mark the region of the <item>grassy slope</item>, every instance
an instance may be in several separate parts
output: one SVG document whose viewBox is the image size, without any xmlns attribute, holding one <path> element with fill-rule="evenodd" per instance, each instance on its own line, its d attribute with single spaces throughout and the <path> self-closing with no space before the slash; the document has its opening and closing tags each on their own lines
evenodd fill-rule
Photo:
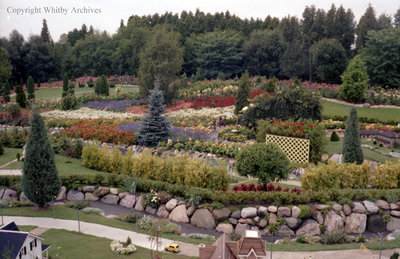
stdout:
<svg viewBox="0 0 400 259">
<path fill-rule="evenodd" d="M 22 154 L 22 149 L 12 148 L 4 148 L 4 152 L 0 157 L 0 165 L 2 165 L 15 159 L 16 159 L 16 155 L 19 151 L 20 154 Z"/>
<path fill-rule="evenodd" d="M 389 120 L 393 120 L 400 121 L 400 109 L 390 108 L 363 108 L 357 107 L 358 115 L 360 117 L 366 117 L 383 120 L 385 121 Z M 321 100 L 321 104 L 323 105 L 323 115 L 338 115 L 343 116 L 348 115 L 348 111 L 351 106 L 350 105 L 340 104 L 328 101 Z"/>
</svg>

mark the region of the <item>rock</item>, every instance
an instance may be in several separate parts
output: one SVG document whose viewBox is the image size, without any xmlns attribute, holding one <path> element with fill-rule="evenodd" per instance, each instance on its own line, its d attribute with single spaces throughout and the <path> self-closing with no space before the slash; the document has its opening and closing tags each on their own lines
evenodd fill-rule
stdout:
<svg viewBox="0 0 400 259">
<path fill-rule="evenodd" d="M 261 217 L 265 217 L 265 216 L 268 212 L 268 208 L 263 206 L 260 206 L 258 209 L 258 215 Z"/>
<path fill-rule="evenodd" d="M 324 162 L 328 160 L 329 159 L 329 155 L 325 153 L 326 154 L 322 154 L 321 159 L 322 162 Z"/>
<path fill-rule="evenodd" d="M 176 199 L 173 199 L 169 200 L 166 204 L 166 208 L 168 211 L 172 211 L 177 205 L 177 201 Z"/>
<path fill-rule="evenodd" d="M 390 203 L 390 209 L 393 210 L 399 210 L 400 206 L 394 203 Z"/>
<path fill-rule="evenodd" d="M 136 199 L 135 208 L 133 208 L 137 211 L 144 211 L 143 203 L 144 195 L 141 195 L 137 197 Z"/>
<path fill-rule="evenodd" d="M 301 219 L 293 217 L 289 217 L 291 218 L 285 218 L 285 223 L 286 221 L 287 226 L 293 230 L 295 230 L 301 225 L 302 221 Z"/>
<path fill-rule="evenodd" d="M 277 222 L 277 218 L 276 214 L 272 214 L 271 212 L 269 219 L 269 224 L 276 224 Z"/>
<path fill-rule="evenodd" d="M 238 224 L 238 220 L 234 218 L 229 218 L 228 222 L 229 221 L 232 225 L 237 225 Z"/>
<path fill-rule="evenodd" d="M 67 190 L 65 186 L 62 186 L 60 192 L 57 197 L 56 200 L 56 201 L 65 200 L 66 198 L 66 192 Z"/>
<path fill-rule="evenodd" d="M 400 230 L 400 218 L 398 218 L 392 217 L 390 221 L 386 224 L 386 229 L 387 231 L 391 231 L 392 232 L 396 230 Z"/>
<path fill-rule="evenodd" d="M 99 187 L 97 190 L 97 195 L 100 197 L 105 196 L 108 192 L 109 194 L 110 188 L 106 187 Z"/>
<path fill-rule="evenodd" d="M 362 107 L 363 105 L 363 108 L 369 108 L 372 106 L 368 103 L 363 103 Z"/>
<path fill-rule="evenodd" d="M 375 214 L 368 216 L 366 229 L 371 232 L 377 233 L 378 232 L 383 232 L 386 230 L 386 226 L 384 221 L 382 215 L 378 214 Z"/>
<path fill-rule="evenodd" d="M 241 217 L 241 211 L 239 210 L 235 211 L 231 214 L 232 219 L 233 218 L 238 219 Z"/>
<path fill-rule="evenodd" d="M 110 188 L 110 193 L 114 195 L 118 195 L 118 193 L 119 193 L 117 188 Z"/>
<path fill-rule="evenodd" d="M 117 195 L 109 194 L 108 194 L 102 198 L 101 201 L 102 202 L 107 204 L 111 204 L 115 205 L 118 204 L 119 198 Z"/>
<path fill-rule="evenodd" d="M 367 216 L 364 214 L 356 213 L 352 213 L 350 216 L 346 217 L 345 222 L 346 223 L 345 227 L 345 231 L 348 233 L 360 234 L 364 233 L 366 228 Z"/>
<path fill-rule="evenodd" d="M 257 216 L 252 219 L 256 222 L 257 222 L 261 219 L 259 218 L 261 217 Z"/>
<path fill-rule="evenodd" d="M 338 204 L 334 204 L 332 207 L 333 210 L 337 212 L 338 212 L 342 211 L 343 207 L 342 205 Z"/>
<path fill-rule="evenodd" d="M 324 223 L 324 219 L 320 211 L 317 211 L 313 216 L 313 217 L 319 224 L 323 224 Z"/>
<path fill-rule="evenodd" d="M 85 192 L 94 192 L 95 188 L 95 186 L 86 186 L 82 188 L 82 191 Z"/>
<path fill-rule="evenodd" d="M 156 215 L 159 217 L 164 218 L 168 218 L 169 215 L 169 211 L 167 210 L 165 205 L 161 205 L 158 209 Z"/>
<path fill-rule="evenodd" d="M 285 225 L 284 225 L 280 226 L 280 227 L 276 233 L 277 236 L 293 236 L 295 235 L 294 231 L 287 226 Z"/>
<path fill-rule="evenodd" d="M 329 211 L 326 216 L 324 224 L 326 228 L 326 232 L 329 233 L 335 232 L 336 231 L 340 231 L 344 230 L 345 218 L 342 217 L 337 214 L 333 211 Z"/>
<path fill-rule="evenodd" d="M 278 209 L 276 206 L 269 206 L 268 208 L 268 212 L 272 213 L 276 213 Z"/>
<path fill-rule="evenodd" d="M 191 224 L 196 226 L 199 227 L 210 229 L 215 227 L 215 220 L 212 213 L 209 210 L 205 209 L 197 209 L 191 218 L 190 223 L 191 221 Z"/>
<path fill-rule="evenodd" d="M 343 211 L 340 211 L 339 214 L 341 217 L 345 218 L 346 215 L 345 215 Z"/>
<path fill-rule="evenodd" d="M 235 229 L 235 233 L 241 236 L 243 235 L 245 231 L 250 229 L 250 228 L 247 224 L 243 224 L 239 223 L 240 224 L 237 224 Z"/>
<path fill-rule="evenodd" d="M 244 218 L 252 218 L 256 216 L 257 216 L 257 208 L 253 207 L 246 207 L 248 208 L 243 208 L 241 211 L 241 217 Z"/>
<path fill-rule="evenodd" d="M 329 209 L 329 205 L 322 204 L 318 204 L 314 207 L 318 210 L 325 210 Z"/>
<path fill-rule="evenodd" d="M 343 211 L 346 216 L 349 216 L 351 214 L 352 210 L 350 206 L 351 205 L 345 204 L 343 206 Z"/>
<path fill-rule="evenodd" d="M 266 227 L 268 223 L 266 219 L 262 219 L 258 222 L 258 226 L 261 228 L 262 228 Z"/>
<path fill-rule="evenodd" d="M 6 189 L 4 192 L 2 199 L 5 200 L 7 199 L 12 200 L 18 200 L 17 192 L 11 189 Z"/>
<path fill-rule="evenodd" d="M 189 222 L 189 217 L 188 219 L 186 207 L 185 205 L 180 205 L 176 207 L 175 207 L 169 215 L 169 219 L 176 222 L 187 223 Z"/>
<path fill-rule="evenodd" d="M 284 217 L 290 217 L 291 215 L 291 210 L 289 208 L 285 207 L 279 207 L 278 209 L 277 216 Z"/>
<path fill-rule="evenodd" d="M 85 198 L 83 199 L 87 200 L 92 201 L 97 201 L 99 198 L 91 192 L 86 192 L 85 194 Z"/>
<path fill-rule="evenodd" d="M 68 193 L 67 196 L 67 200 L 73 201 L 76 200 L 84 200 L 84 194 L 82 192 L 75 190 L 71 189 Z"/>
<path fill-rule="evenodd" d="M 372 214 L 374 214 L 378 212 L 379 211 L 379 207 L 373 202 L 365 200 L 364 202 L 363 200 L 364 207 L 365 205 L 366 210 Z"/>
<path fill-rule="evenodd" d="M 195 211 L 196 210 L 196 206 L 192 206 L 194 205 L 190 206 L 187 210 L 187 213 L 188 217 L 191 217 Z"/>
<path fill-rule="evenodd" d="M 390 213 L 390 215 L 396 217 L 400 217 L 400 211 L 392 210 Z"/>
<path fill-rule="evenodd" d="M 360 203 L 358 202 L 354 202 L 354 207 L 352 211 L 355 213 L 363 214 L 366 211 L 364 206 Z"/>
<path fill-rule="evenodd" d="M 24 192 L 21 192 L 20 197 L 20 201 L 28 201 L 28 199 L 25 195 Z"/>
<path fill-rule="evenodd" d="M 340 154 L 333 154 L 331 158 L 334 162 L 339 163 L 341 163 L 342 157 L 342 155 Z"/>
<path fill-rule="evenodd" d="M 147 205 L 145 209 L 145 212 L 150 213 L 148 214 L 155 215 L 157 212 L 157 208 L 154 208 L 149 205 Z"/>
<path fill-rule="evenodd" d="M 232 225 L 227 223 L 220 223 L 216 228 L 217 231 L 222 232 L 228 234 L 233 233 L 234 229 Z"/>
<path fill-rule="evenodd" d="M 387 210 L 389 209 L 389 203 L 387 201 L 383 200 L 377 200 L 375 203 L 380 209 Z"/>
<path fill-rule="evenodd" d="M 238 221 L 238 223 L 245 224 L 254 225 L 254 223 L 252 219 L 248 218 L 240 218 Z"/>
<path fill-rule="evenodd" d="M 231 210 L 229 208 L 225 207 L 224 208 L 218 209 L 213 210 L 213 213 L 215 220 L 220 221 L 227 219 L 228 219 L 231 214 Z"/>
<path fill-rule="evenodd" d="M 122 199 L 126 197 L 126 195 L 131 194 L 127 192 L 122 192 L 118 194 L 119 198 Z"/>
<path fill-rule="evenodd" d="M 299 217 L 299 216 L 301 212 L 300 208 L 296 207 L 298 206 L 293 206 L 291 213 L 292 211 L 292 217 L 296 218 Z"/>
<path fill-rule="evenodd" d="M 304 221 L 300 227 L 296 232 L 297 237 L 298 236 L 302 235 L 303 236 L 317 236 L 321 234 L 319 225 L 315 220 L 311 219 L 308 219 Z"/>
<path fill-rule="evenodd" d="M 136 200 L 136 196 L 131 194 L 126 194 L 125 197 L 123 197 L 120 201 L 120 205 L 127 208 L 133 208 L 134 204 L 135 206 Z"/>
<path fill-rule="evenodd" d="M 5 191 L 5 189 L 0 189 L 0 199 L 2 199 L 2 197 Z"/>
</svg>

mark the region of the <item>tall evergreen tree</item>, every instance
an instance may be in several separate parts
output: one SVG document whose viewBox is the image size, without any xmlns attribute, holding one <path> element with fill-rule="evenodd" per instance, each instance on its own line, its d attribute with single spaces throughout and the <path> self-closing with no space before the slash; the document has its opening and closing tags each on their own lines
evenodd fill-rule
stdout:
<svg viewBox="0 0 400 259">
<path fill-rule="evenodd" d="M 345 131 L 343 144 L 342 148 L 343 160 L 344 163 L 352 163 L 356 162 L 358 164 L 363 164 L 363 152 L 361 146 L 361 142 L 359 132 L 358 120 L 358 116 L 357 109 L 354 107 L 350 109 L 348 118 L 346 122 L 346 126 Z"/>
<path fill-rule="evenodd" d="M 95 82 L 94 91 L 96 95 L 100 95 L 101 93 L 101 77 L 98 77 Z"/>
<path fill-rule="evenodd" d="M 69 83 L 68 81 L 68 77 L 67 73 L 64 73 L 63 78 L 63 88 L 62 97 L 65 97 L 67 95 L 68 91 L 68 87 Z"/>
<path fill-rule="evenodd" d="M 50 33 L 48 28 L 46 19 L 43 19 L 43 23 L 40 36 L 43 41 L 49 44 L 52 44 L 52 41 Z"/>
<path fill-rule="evenodd" d="M 367 72 L 367 68 L 365 64 L 359 55 L 357 55 L 351 60 L 346 69 L 341 76 L 342 83 L 339 89 L 339 94 L 343 99 L 355 102 L 361 101 L 365 97 L 365 93 L 368 86 L 369 78 Z"/>
<path fill-rule="evenodd" d="M 400 27 L 400 7 L 394 15 L 394 26 L 396 27 Z"/>
<path fill-rule="evenodd" d="M 28 99 L 29 100 L 33 99 L 35 98 L 34 89 L 34 81 L 32 77 L 30 75 L 27 80 L 26 87 L 27 87 Z"/>
<path fill-rule="evenodd" d="M 109 85 L 107 81 L 107 79 L 105 75 L 102 75 L 101 78 L 100 90 L 100 94 L 105 96 L 109 96 Z"/>
<path fill-rule="evenodd" d="M 170 135 L 169 130 L 169 124 L 167 119 L 163 115 L 165 112 L 165 108 L 163 94 L 159 88 L 160 80 L 157 75 L 154 85 L 155 85 L 154 89 L 150 91 L 149 110 L 149 114 L 145 115 L 142 120 L 140 129 L 137 137 L 139 145 L 150 146 L 157 146 L 159 142 L 163 141 L 167 141 Z"/>
<path fill-rule="evenodd" d="M 26 108 L 26 96 L 24 91 L 22 85 L 17 85 L 16 88 L 16 101 L 19 105 L 22 108 Z"/>
<path fill-rule="evenodd" d="M 235 107 L 235 114 L 238 114 L 243 108 L 249 104 L 248 97 L 249 99 L 250 91 L 250 81 L 248 71 L 246 70 L 242 75 L 238 84 L 239 88 L 236 94 Z"/>
<path fill-rule="evenodd" d="M 48 135 L 46 127 L 42 118 L 36 109 L 31 113 L 30 130 L 26 145 L 26 150 L 23 168 L 23 172 L 21 184 L 25 195 L 30 200 L 35 203 L 40 207 L 44 207 L 49 202 L 60 192 L 61 186 L 61 181 L 59 177 L 54 158 L 54 152 L 50 141 Z"/>
<path fill-rule="evenodd" d="M 2 95 L 5 102 L 10 102 L 10 86 L 8 81 L 7 80 L 3 86 L 2 91 Z"/>
<path fill-rule="evenodd" d="M 375 9 L 369 3 L 369 5 L 362 17 L 360 19 L 358 24 L 356 28 L 356 32 L 357 36 L 356 45 L 357 49 L 360 50 L 365 46 L 367 33 L 371 30 L 377 30 L 378 28 L 378 24 L 375 12 Z"/>
</svg>

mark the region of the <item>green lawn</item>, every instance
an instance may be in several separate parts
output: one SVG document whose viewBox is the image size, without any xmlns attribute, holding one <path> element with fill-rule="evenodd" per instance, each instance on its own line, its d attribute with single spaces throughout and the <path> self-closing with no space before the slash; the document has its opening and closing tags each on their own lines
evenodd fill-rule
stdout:
<svg viewBox="0 0 400 259">
<path fill-rule="evenodd" d="M 400 121 L 400 109 L 390 108 L 363 108 L 357 107 L 358 115 L 360 117 L 365 117 L 377 119 L 385 121 L 392 120 Z M 335 103 L 330 101 L 320 100 L 323 107 L 323 115 L 334 115 L 347 116 L 349 108 L 353 106 L 342 104 Z"/>
<path fill-rule="evenodd" d="M 53 99 L 60 98 L 62 94 L 62 88 L 40 88 L 39 90 L 35 91 L 35 98 L 38 99 Z M 76 96 L 80 96 L 86 94 L 94 93 L 94 88 L 90 88 L 86 86 L 82 88 L 80 88 L 76 86 L 75 89 L 75 94 Z M 134 92 L 138 91 L 138 86 L 134 85 L 120 85 L 118 86 L 123 88 L 123 92 L 127 93 L 128 92 Z M 115 93 L 115 88 L 110 88 L 110 95 L 114 95 Z M 15 95 L 11 97 L 11 101 L 15 101 L 16 96 Z"/>
<path fill-rule="evenodd" d="M 3 165 L 15 159 L 16 159 L 16 154 L 19 152 L 22 156 L 22 149 L 10 148 L 4 148 L 4 152 L 0 157 L 0 165 Z"/>
<path fill-rule="evenodd" d="M 392 161 L 396 161 L 397 159 L 391 156 L 387 156 L 374 151 L 368 148 L 363 147 L 362 149 L 363 151 L 364 157 L 370 160 L 371 160 L 383 163 L 387 160 Z M 327 141 L 327 145 L 325 147 L 325 152 L 329 154 L 330 155 L 335 154 L 342 153 L 342 151 L 343 137 L 340 137 L 339 141 L 335 142 L 330 141 L 328 136 L 327 138 L 326 136 Z M 390 152 L 390 149 L 378 147 L 380 151 L 386 153 Z M 373 146 L 371 142 L 366 140 L 362 140 L 363 145 L 364 144 L 368 144 L 372 146 Z"/>
</svg>

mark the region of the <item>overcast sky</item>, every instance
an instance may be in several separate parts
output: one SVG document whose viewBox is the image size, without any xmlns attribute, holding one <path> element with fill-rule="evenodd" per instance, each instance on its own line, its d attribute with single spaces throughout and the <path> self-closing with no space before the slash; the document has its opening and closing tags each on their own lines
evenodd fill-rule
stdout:
<svg viewBox="0 0 400 259">
<path fill-rule="evenodd" d="M 201 11 L 213 13 L 229 10 L 231 14 L 235 14 L 242 18 L 259 18 L 263 19 L 268 15 L 281 18 L 288 15 L 301 17 L 305 6 L 314 4 L 317 8 L 328 10 L 333 2 L 337 7 L 343 4 L 344 8 L 351 8 L 357 21 L 371 2 L 379 17 L 382 12 L 392 16 L 400 6 L 400 2 L 395 0 L 373 0 L 369 1 L 363 0 L 274 0 L 205 0 L 201 1 L 189 0 L 148 0 L 144 1 L 134 0 L 13 0 L 0 0 L 0 37 L 7 36 L 14 29 L 18 30 L 26 38 L 33 34 L 39 34 L 42 26 L 42 19 L 46 19 L 51 34 L 54 40 L 58 40 L 61 34 L 80 27 L 84 23 L 88 26 L 93 25 L 95 29 L 105 30 L 110 33 L 115 33 L 122 19 L 126 22 L 130 15 L 145 15 L 169 11 L 175 13 L 179 13 L 183 10 L 194 12 L 198 7 Z M 53 7 L 53 13 L 45 13 Z M 86 7 L 85 13 L 77 13 Z"/>
</svg>

